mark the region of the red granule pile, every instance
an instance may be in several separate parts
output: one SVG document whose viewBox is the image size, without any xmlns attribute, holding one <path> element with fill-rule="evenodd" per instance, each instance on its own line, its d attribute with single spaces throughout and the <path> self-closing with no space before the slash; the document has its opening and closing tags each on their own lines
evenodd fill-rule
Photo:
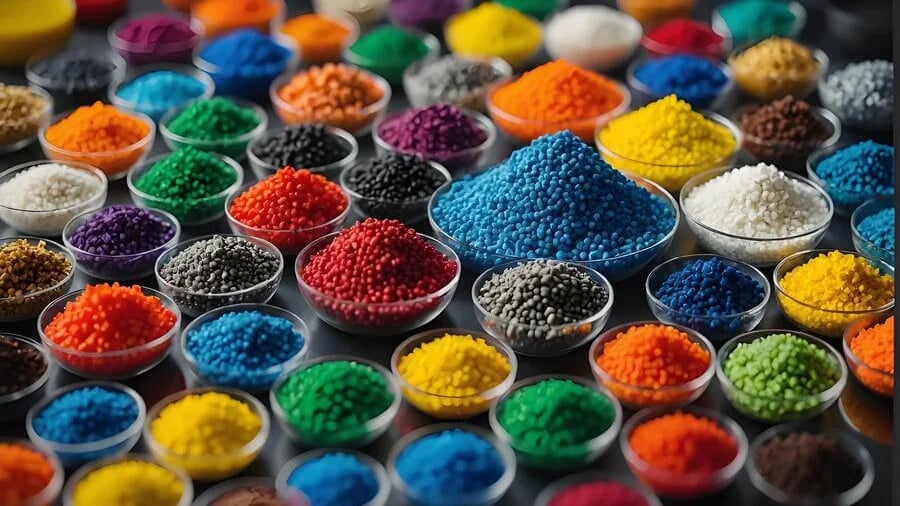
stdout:
<svg viewBox="0 0 900 506">
<path fill-rule="evenodd" d="M 645 46 L 656 48 L 652 42 L 670 47 L 665 54 L 686 53 L 718 59 L 723 55 L 721 45 L 723 38 L 713 30 L 709 24 L 688 19 L 674 19 L 656 28 L 644 36 L 652 43 L 648 46 L 645 40 Z"/>
<path fill-rule="evenodd" d="M 556 495 L 548 502 L 548 506 L 648 506 L 648 503 L 641 494 L 622 484 L 616 482 L 602 481 L 591 481 L 568 487 Z"/>
</svg>

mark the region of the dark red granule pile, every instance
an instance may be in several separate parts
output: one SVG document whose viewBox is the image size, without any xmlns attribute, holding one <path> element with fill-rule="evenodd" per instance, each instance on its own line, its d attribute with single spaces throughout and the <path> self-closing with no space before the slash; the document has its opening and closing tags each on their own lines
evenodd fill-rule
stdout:
<svg viewBox="0 0 900 506">
<path fill-rule="evenodd" d="M 620 483 L 608 481 L 592 481 L 578 484 L 565 489 L 556 495 L 549 501 L 548 506 L 649 506 L 645 498 L 639 493 Z"/>
</svg>

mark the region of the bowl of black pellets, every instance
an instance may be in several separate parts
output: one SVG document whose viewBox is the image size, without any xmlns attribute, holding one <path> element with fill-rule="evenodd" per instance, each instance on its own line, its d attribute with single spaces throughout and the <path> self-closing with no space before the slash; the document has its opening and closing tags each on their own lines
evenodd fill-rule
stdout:
<svg viewBox="0 0 900 506">
<path fill-rule="evenodd" d="M 247 157 L 254 173 L 258 179 L 263 179 L 286 166 L 298 169 L 306 169 L 329 177 L 336 176 L 347 167 L 355 163 L 358 155 L 358 143 L 353 135 L 341 129 L 316 123 L 306 123 L 283 128 L 261 136 L 247 146 Z"/>
</svg>

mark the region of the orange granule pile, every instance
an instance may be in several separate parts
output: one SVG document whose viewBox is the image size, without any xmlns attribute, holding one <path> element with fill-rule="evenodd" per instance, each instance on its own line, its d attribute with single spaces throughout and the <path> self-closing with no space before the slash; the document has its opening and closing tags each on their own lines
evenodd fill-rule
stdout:
<svg viewBox="0 0 900 506">
<path fill-rule="evenodd" d="M 0 443 L 0 504 L 11 506 L 24 506 L 32 503 L 25 501 L 42 491 L 52 480 L 54 473 L 54 468 L 45 456 L 38 452 L 21 445 L 8 443 Z"/>
<path fill-rule="evenodd" d="M 630 327 L 605 344 L 601 353 L 596 360 L 598 365 L 611 376 L 620 381 L 631 385 L 649 388 L 657 388 L 683 384 L 700 376 L 707 370 L 711 359 L 709 352 L 699 344 L 692 341 L 686 333 L 670 326 L 658 324 L 647 324 Z"/>
<path fill-rule="evenodd" d="M 276 0 L 199 0 L 193 2 L 191 6 L 191 14 L 203 24 L 206 38 L 223 34 L 234 29 L 246 27 L 253 28 L 265 33 L 269 33 L 269 26 L 272 21 L 281 12 L 281 4 Z"/>
<path fill-rule="evenodd" d="M 65 118 L 47 128 L 45 136 L 48 143 L 65 150 L 86 153 L 96 153 L 120 150 L 129 147 L 146 137 L 149 132 L 148 125 L 138 118 L 122 112 L 110 105 L 96 102 L 92 105 L 79 107 Z"/>
<path fill-rule="evenodd" d="M 629 443 L 633 451 L 644 461 L 653 467 L 677 473 L 696 472 L 715 472 L 732 462 L 737 455 L 738 445 L 734 437 L 721 427 L 714 420 L 682 412 L 675 412 L 652 419 L 637 426 L 632 432 L 629 438 Z"/>
<path fill-rule="evenodd" d="M 882 374 L 850 363 L 851 368 L 859 380 L 866 386 L 874 391 L 887 396 L 893 396 L 894 352 L 894 317 L 891 316 L 883 322 L 863 330 L 850 339 L 849 345 L 852 352 L 869 367 L 887 374 Z"/>
<path fill-rule="evenodd" d="M 300 49 L 303 61 L 309 63 L 322 63 L 339 60 L 341 53 L 351 34 L 351 30 L 338 20 L 319 14 L 311 13 L 297 16 L 285 21 L 280 28 L 281 32 L 296 41 Z"/>
</svg>

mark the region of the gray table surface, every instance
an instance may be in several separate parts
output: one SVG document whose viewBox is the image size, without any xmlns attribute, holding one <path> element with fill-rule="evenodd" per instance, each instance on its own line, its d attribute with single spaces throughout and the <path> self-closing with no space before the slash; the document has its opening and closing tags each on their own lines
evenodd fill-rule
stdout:
<svg viewBox="0 0 900 506">
<path fill-rule="evenodd" d="M 312 334 L 311 357 L 336 354 L 364 357 L 388 366 L 394 347 L 414 332 L 387 338 L 371 338 L 348 335 L 330 327 L 317 318 L 298 293 L 292 258 L 287 258 L 285 275 L 277 293 L 270 303 L 294 311 L 308 323 Z M 836 404 L 814 422 L 850 431 L 866 446 L 874 458 L 876 473 L 874 487 L 860 504 L 874 506 L 890 504 L 892 459 L 890 446 L 881 444 L 852 430 Z M 172 353 L 152 371 L 126 382 L 142 394 L 148 407 L 169 393 L 198 384 L 186 367 Z M 653 319 L 645 300 L 644 283 L 649 267 L 630 279 L 614 284 L 615 304 L 607 327 L 633 321 Z M 560 373 L 591 377 L 586 345 L 562 357 L 551 359 L 519 358 L 518 380 L 539 374 Z M 286 461 L 307 449 L 292 443 L 274 423 L 263 453 L 241 476 L 275 476 Z M 459 286 L 448 308 L 425 328 L 452 327 L 479 330 L 470 298 L 471 285 L 477 273 L 464 272 Z M 519 466 L 514 483 L 500 503 L 504 505 L 530 505 L 543 486 L 568 473 L 552 473 Z M 404 403 L 391 429 L 363 451 L 384 462 L 393 442 L 410 430 L 437 422 Z M 767 504 L 748 479 L 745 471 L 741 471 L 735 483 L 715 496 L 685 502 L 663 501 L 667 504 L 751 506 Z M 809 18 L 802 39 L 825 50 L 835 66 L 842 66 L 849 60 L 827 35 L 821 3 L 807 3 Z M 710 388 L 695 404 L 723 412 L 740 423 L 750 440 L 767 427 L 741 416 L 731 408 L 714 379 Z M 846 393 L 869 404 L 871 420 L 886 423 L 893 419 L 891 403 L 869 395 L 851 376 Z M 848 219 L 836 216 L 820 247 L 852 249 Z M 106 47 L 105 27 L 79 27 L 69 47 Z M 695 239 L 683 223 L 665 258 L 700 252 Z M 615 444 L 590 470 L 628 472 L 619 445 Z M 43 158 L 39 147 L 35 144 L 19 152 L 0 157 L 0 171 L 17 164 Z M 773 296 L 759 328 L 788 329 L 794 328 L 782 315 Z M 231 233 L 223 219 L 202 227 L 184 227 L 181 240 L 216 232 Z M 124 179 L 111 183 L 107 204 L 131 203 Z M 16 419 L 0 424 L 0 436 L 25 437 L 24 420 Z M 0 326 L 2 330 L 37 337 L 35 321 Z M 47 391 L 80 380 L 75 376 L 56 368 Z M 132 12 L 158 11 L 163 8 L 159 0 L 131 0 Z M 0 69 L 0 82 L 25 83 L 22 69 Z M 503 159 L 514 148 L 501 138 L 490 154 L 493 162 Z M 694 12 L 694 18 L 708 20 L 714 1 L 701 0 Z M 395 88 L 390 111 L 400 110 L 408 106 L 401 89 Z M 365 135 L 360 141 L 360 158 L 372 156 L 373 148 L 371 138 Z M 308 3 L 288 0 L 290 14 L 308 11 Z M 79 271 L 75 277 L 73 290 L 93 281 Z M 0 222 L 0 237 L 17 235 L 15 231 Z M 153 154 L 166 153 L 164 143 L 157 137 Z M 845 130 L 845 139 L 859 139 L 866 134 Z M 487 418 L 484 414 L 469 422 L 487 427 Z M 143 285 L 156 288 L 155 279 L 138 280 Z M 280 122 L 269 107 L 269 117 L 273 127 Z M 609 73 L 624 81 L 624 68 Z M 401 500 L 394 492 L 389 503 L 398 504 Z M 196 483 L 197 495 L 209 485 Z M 248 165 L 244 162 L 246 177 L 254 178 Z M 143 441 L 133 451 L 146 452 Z M 881 136 L 878 140 L 890 143 L 890 136 Z M 350 216 L 347 225 L 358 218 Z M 426 223 L 421 231 L 430 232 Z M 268 405 L 267 395 L 260 398 Z M 763 271 L 771 277 L 771 268 Z"/>
</svg>

